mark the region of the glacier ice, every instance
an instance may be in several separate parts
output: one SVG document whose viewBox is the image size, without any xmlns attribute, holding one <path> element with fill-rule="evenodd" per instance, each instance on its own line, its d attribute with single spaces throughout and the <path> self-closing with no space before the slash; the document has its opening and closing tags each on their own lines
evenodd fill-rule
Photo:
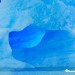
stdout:
<svg viewBox="0 0 75 75">
<path fill-rule="evenodd" d="M 74 68 L 75 62 L 74 58 L 73 58 L 75 54 L 74 52 L 75 48 L 72 46 L 75 45 L 75 37 L 71 36 L 71 35 L 68 31 L 62 30 L 46 30 L 43 36 L 43 38 L 42 35 L 43 33 L 40 34 L 40 30 L 41 32 L 40 28 L 36 28 L 31 25 L 27 27 L 23 30 L 18 32 L 17 31 L 15 32 L 11 32 L 9 35 L 10 38 L 9 41 L 10 44 L 12 49 L 12 53 L 13 57 L 14 57 L 18 60 L 29 63 L 30 64 L 31 64 L 36 67 L 59 67 L 63 68 L 64 66 L 64 68 L 68 67 L 68 68 L 73 66 Z M 36 39 L 41 36 L 42 38 L 40 41 L 40 39 Z M 32 47 L 31 45 L 32 43 Z M 39 41 L 41 42 L 38 42 Z"/>
<path fill-rule="evenodd" d="M 74 52 L 75 48 L 75 42 L 74 44 L 75 34 L 74 36 L 75 32 L 75 1 L 69 0 L 49 0 L 13 0 L 15 1 L 9 0 L 2 0 L 2 2 L 0 4 L 0 62 L 3 66 L 10 67 L 14 64 L 18 64 L 19 67 L 23 66 L 26 67 L 27 62 L 29 67 L 29 65 L 34 66 L 67 66 L 71 67 L 71 66 L 75 65 L 74 62 L 75 62 L 73 58 L 75 56 Z M 6 65 L 4 65 L 6 61 L 6 59 L 8 60 L 7 64 L 10 62 L 10 64 L 6 66 Z M 59 51 L 61 55 L 59 57 Z M 16 63 L 12 63 L 13 60 Z M 19 64 L 20 64 L 22 65 L 19 66 Z M 73 35 L 71 34 L 72 32 L 73 34 Z M 49 55 L 52 54 L 54 55 Z M 13 56 L 14 58 L 11 57 Z M 51 50 L 51 54 L 50 52 Z M 12 61 L 10 60 L 12 59 Z M 49 63 L 50 61 L 50 65 Z M 69 52 L 71 53 L 68 53 Z M 50 57 L 52 58 L 49 58 Z"/>
</svg>

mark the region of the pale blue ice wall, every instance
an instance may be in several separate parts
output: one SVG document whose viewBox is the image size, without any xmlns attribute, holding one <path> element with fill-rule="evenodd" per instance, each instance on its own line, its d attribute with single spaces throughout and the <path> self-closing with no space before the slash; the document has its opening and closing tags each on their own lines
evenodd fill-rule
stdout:
<svg viewBox="0 0 75 75">
<path fill-rule="evenodd" d="M 42 0 L 42 2 L 38 4 L 33 8 L 32 13 L 32 17 L 34 21 L 34 23 L 36 23 L 38 27 L 39 27 L 51 30 L 66 29 L 70 29 L 75 28 L 74 23 L 75 25 L 75 20 L 74 22 L 75 17 L 74 12 L 75 14 L 75 9 L 73 4 L 69 5 L 70 2 L 68 2 L 64 0 L 65 1 L 61 0 L 56 0 L 58 1 L 54 0 Z M 74 1 L 71 0 L 71 4 L 73 2 L 74 4 Z"/>
<path fill-rule="evenodd" d="M 62 68 L 63 67 L 70 67 L 71 69 L 72 65 L 74 68 L 75 63 L 74 59 L 73 59 L 75 55 L 74 53 L 75 47 L 74 39 L 74 35 L 72 35 L 68 32 L 66 30 L 70 31 L 71 33 L 72 29 L 74 32 L 75 24 L 75 10 L 74 1 L 70 0 L 71 1 L 63 0 L 28 0 L 13 0 L 15 1 L 9 0 L 2 0 L 2 2 L 0 4 L 0 25 L 1 33 L 0 33 L 2 37 L 4 37 L 5 33 L 2 31 L 10 32 L 9 35 L 9 39 L 5 40 L 10 42 L 10 46 L 12 49 L 12 54 L 14 58 L 25 63 L 25 62 L 30 64 L 34 66 L 38 66 L 43 67 L 41 66 L 50 67 L 58 67 L 58 66 Z M 0 41 L 4 40 L 3 38 Z M 0 43 L 1 46 L 3 44 L 1 43 Z M 2 49 L 4 47 L 3 45 Z M 18 32 L 13 32 L 16 31 Z M 60 52 L 60 56 L 59 54 Z M 48 30 L 50 31 L 47 31 Z"/>
<path fill-rule="evenodd" d="M 74 16 L 75 9 L 73 5 L 66 4 L 66 2 L 58 0 L 57 1 L 55 0 L 43 0 L 39 1 L 39 2 L 33 5 L 32 2 L 31 5 L 32 3 L 31 7 L 30 4 L 28 7 L 31 12 L 29 14 L 32 18 L 33 21 L 31 25 L 30 23 L 29 26 L 28 26 L 22 30 L 17 32 L 13 31 L 15 32 L 10 32 L 9 38 L 10 37 L 9 41 L 12 49 L 12 53 L 13 57 L 17 59 L 18 60 L 29 63 L 30 64 L 36 67 L 52 67 L 53 70 L 53 67 L 56 67 L 57 71 L 59 68 L 59 70 L 68 68 L 73 69 L 74 66 L 75 68 L 75 59 L 74 61 L 75 53 L 75 46 L 74 48 L 75 44 L 75 38 L 71 33 L 70 35 L 71 30 L 73 30 L 75 26 L 74 27 L 75 21 L 74 22 L 75 18 L 75 14 Z M 23 11 L 27 8 L 23 8 L 21 5 L 21 10 L 20 8 L 17 10 L 22 11 Z M 32 4 L 33 6 L 32 8 Z M 67 31 L 65 30 L 69 30 Z M 69 33 L 68 31 L 69 31 L 70 31 Z M 14 38 L 16 39 L 13 39 Z"/>
<path fill-rule="evenodd" d="M 35 27 L 36 26 L 37 26 L 41 28 L 50 29 L 50 30 L 52 29 L 56 30 L 54 29 L 70 29 L 75 27 L 74 25 L 75 23 L 74 18 L 75 20 L 75 14 L 74 16 L 75 10 L 74 5 L 74 1 L 70 0 L 71 1 L 61 0 L 47 0 L 49 1 L 45 0 L 37 0 L 39 1 L 31 0 L 32 1 L 28 0 L 18 1 L 19 0 L 14 1 L 10 0 L 2 0 L 1 4 L 0 5 L 0 25 L 1 25 L 0 27 L 4 27 L 13 28 L 13 30 L 18 30 L 15 28 L 20 28 L 18 29 L 19 31 L 22 27 L 22 29 L 26 27 L 26 25 L 28 25 L 33 22 L 34 23 L 36 23 Z M 21 20 L 21 24 L 20 26 L 20 22 Z M 12 6 L 9 6 L 10 5 Z"/>
</svg>

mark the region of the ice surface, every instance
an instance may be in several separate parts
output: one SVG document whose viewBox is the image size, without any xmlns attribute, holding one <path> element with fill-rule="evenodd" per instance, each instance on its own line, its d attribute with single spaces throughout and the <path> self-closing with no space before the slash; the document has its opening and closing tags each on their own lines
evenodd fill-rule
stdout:
<svg viewBox="0 0 75 75">
<path fill-rule="evenodd" d="M 33 66 L 42 67 L 42 66 L 47 67 L 68 67 L 74 67 L 75 63 L 75 60 L 73 59 L 75 56 L 74 49 L 75 51 L 75 45 L 74 41 L 75 37 L 75 1 L 73 0 L 13 0 L 15 1 L 9 0 L 2 0 L 2 2 L 0 4 L 0 64 L 4 66 L 1 67 L 21 67 Z M 5 63 L 6 61 L 6 64 L 10 64 L 9 65 L 5 65 Z M 17 63 L 18 66 L 14 65 Z M 13 56 L 14 58 L 11 57 Z M 14 64 L 13 62 L 14 60 Z"/>
<path fill-rule="evenodd" d="M 35 24 L 36 22 L 36 26 L 42 28 L 50 30 L 66 29 L 71 29 L 75 28 L 75 24 L 74 26 L 75 22 L 74 20 L 75 18 L 75 14 L 74 16 L 75 10 L 75 8 L 72 6 L 65 4 L 64 1 L 58 0 L 57 1 L 55 0 L 42 0 L 42 2 L 38 4 L 33 8 L 31 13 L 33 13 L 31 15 L 34 21 Z M 66 0 L 65 1 L 68 2 Z"/>
<path fill-rule="evenodd" d="M 26 62 L 33 65 L 33 66 L 38 67 L 57 67 L 64 68 L 68 67 L 68 68 L 73 66 L 74 68 L 75 62 L 75 61 L 73 57 L 75 56 L 74 50 L 75 50 L 74 46 L 75 44 L 75 37 L 72 36 L 68 31 L 60 30 L 51 30 L 45 31 L 45 33 L 43 37 L 42 36 L 43 32 L 41 35 L 39 31 L 41 30 L 38 27 L 37 30 L 33 27 L 31 25 L 27 27 L 22 31 L 18 32 L 11 32 L 9 37 L 10 37 L 9 41 L 12 49 L 12 54 L 15 58 L 24 62 Z M 38 39 L 36 38 L 41 36 L 42 37 L 41 42 L 40 39 Z M 32 48 L 31 46 L 32 43 Z M 37 41 L 35 40 L 37 39 Z M 38 42 L 39 40 L 40 42 Z M 36 47 L 35 45 L 36 43 Z"/>
</svg>

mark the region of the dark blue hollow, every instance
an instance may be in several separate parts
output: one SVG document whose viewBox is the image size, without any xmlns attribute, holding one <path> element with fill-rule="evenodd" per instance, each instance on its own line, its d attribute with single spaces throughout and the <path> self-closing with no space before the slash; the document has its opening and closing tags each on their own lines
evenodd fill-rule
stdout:
<svg viewBox="0 0 75 75">
<path fill-rule="evenodd" d="M 55 56 L 56 57 L 59 59 L 60 57 L 60 59 L 64 58 L 64 59 L 59 61 L 60 60 L 55 60 L 57 61 L 61 64 L 61 67 L 64 63 L 69 62 L 67 58 L 65 57 L 69 56 L 70 52 L 71 54 L 72 48 L 71 48 L 73 41 L 74 43 L 73 38 L 67 31 L 61 30 L 49 30 L 45 31 L 45 33 L 42 38 L 40 42 L 34 46 L 34 44 L 38 41 L 34 40 L 36 37 L 36 40 L 38 36 L 40 36 L 42 35 L 38 32 L 40 31 L 44 31 L 41 29 L 30 26 L 27 27 L 25 29 L 21 31 L 17 31 L 16 33 L 16 31 L 10 32 L 9 37 L 9 42 L 12 49 L 12 54 L 14 58 L 21 61 L 26 62 L 35 66 L 38 65 L 42 66 L 42 62 L 43 64 L 52 64 L 50 63 L 55 61 L 52 61 L 46 62 L 45 60 L 45 63 L 43 61 L 47 58 L 51 58 Z M 27 41 L 32 43 L 33 45 L 32 47 L 28 46 L 26 45 L 29 45 L 25 43 L 27 43 Z M 62 64 L 61 62 L 65 61 L 63 60 L 67 61 Z M 68 65 L 67 63 L 66 67 Z"/>
</svg>

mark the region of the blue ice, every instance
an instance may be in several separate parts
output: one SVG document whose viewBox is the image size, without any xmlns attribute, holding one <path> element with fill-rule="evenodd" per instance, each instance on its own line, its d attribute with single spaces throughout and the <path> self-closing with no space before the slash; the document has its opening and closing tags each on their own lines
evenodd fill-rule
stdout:
<svg viewBox="0 0 75 75">
<path fill-rule="evenodd" d="M 13 57 L 17 59 L 18 60 L 29 63 L 30 64 L 31 64 L 36 67 L 61 67 L 61 68 L 65 67 L 66 70 L 66 67 L 71 67 L 73 66 L 75 62 L 73 56 L 70 55 L 74 54 L 73 55 L 75 54 L 74 51 L 73 45 L 75 44 L 74 41 L 75 43 L 74 37 L 72 37 L 70 33 L 66 31 L 62 30 L 47 30 L 44 32 L 42 32 L 39 28 L 32 27 L 31 25 L 27 27 L 23 30 L 19 32 L 11 32 L 9 36 L 10 37 L 9 41 L 12 49 L 12 53 Z M 36 39 L 39 37 L 41 39 Z M 32 43 L 32 48 L 31 46 Z M 41 31 L 41 33 L 39 32 Z M 72 60 L 74 61 L 71 61 Z"/>
<path fill-rule="evenodd" d="M 67 68 L 66 67 L 70 68 L 75 67 L 75 59 L 74 61 L 75 53 L 75 16 L 75 1 L 71 0 L 13 0 L 15 1 L 9 0 L 2 0 L 0 4 L 0 66 L 6 68 L 4 67 L 9 67 L 14 68 L 14 67 L 18 68 L 22 68 L 31 66 L 36 67 L 63 67 Z M 6 65 L 7 64 L 9 65 Z"/>
</svg>

